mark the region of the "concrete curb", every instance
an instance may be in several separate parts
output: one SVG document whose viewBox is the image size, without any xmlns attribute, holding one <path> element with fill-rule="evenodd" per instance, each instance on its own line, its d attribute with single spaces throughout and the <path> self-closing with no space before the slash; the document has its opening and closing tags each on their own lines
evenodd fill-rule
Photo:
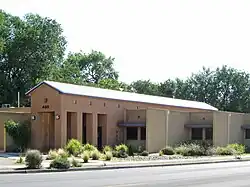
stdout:
<svg viewBox="0 0 250 187">
<path fill-rule="evenodd" d="M 220 160 L 208 161 L 188 162 L 170 163 L 166 163 L 140 164 L 128 165 L 108 166 L 101 166 L 81 167 L 77 168 L 61 169 L 37 169 L 9 170 L 0 170 L 0 174 L 20 174 L 39 173 L 43 173 L 60 172 L 79 171 L 83 171 L 102 170 L 121 169 L 136 168 L 155 167 L 177 166 L 186 165 L 190 165 L 209 164 L 221 163 L 238 162 L 243 162 L 250 161 L 250 159 L 236 159 L 232 160 Z"/>
</svg>

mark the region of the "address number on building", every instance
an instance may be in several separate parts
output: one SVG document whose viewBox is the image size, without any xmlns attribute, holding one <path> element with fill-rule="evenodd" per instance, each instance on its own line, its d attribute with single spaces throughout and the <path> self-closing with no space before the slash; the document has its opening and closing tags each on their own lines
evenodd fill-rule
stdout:
<svg viewBox="0 0 250 187">
<path fill-rule="evenodd" d="M 49 107 L 49 105 L 43 105 L 42 108 L 44 109 L 48 109 Z"/>
</svg>

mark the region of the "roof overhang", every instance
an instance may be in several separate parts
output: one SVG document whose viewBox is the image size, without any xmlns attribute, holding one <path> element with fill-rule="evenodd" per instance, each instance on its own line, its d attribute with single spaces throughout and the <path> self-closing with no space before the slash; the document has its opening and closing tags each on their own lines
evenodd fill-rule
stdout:
<svg viewBox="0 0 250 187">
<path fill-rule="evenodd" d="M 243 129 L 250 129 L 250 124 L 245 124 L 240 127 Z"/>
<path fill-rule="evenodd" d="M 184 124 L 185 128 L 211 128 L 214 126 L 211 124 L 185 124 L 185 126 Z"/>
<path fill-rule="evenodd" d="M 121 127 L 146 127 L 146 124 L 144 123 L 118 123 L 118 126 Z"/>
</svg>

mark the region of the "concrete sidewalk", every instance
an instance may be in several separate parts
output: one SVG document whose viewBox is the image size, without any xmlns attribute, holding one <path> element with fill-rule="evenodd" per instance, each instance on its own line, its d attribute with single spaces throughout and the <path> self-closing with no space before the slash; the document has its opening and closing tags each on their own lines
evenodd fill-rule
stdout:
<svg viewBox="0 0 250 187">
<path fill-rule="evenodd" d="M 96 161 L 90 160 L 89 163 L 84 163 L 82 167 L 76 168 L 71 168 L 66 171 L 79 171 L 88 170 L 111 169 L 118 169 L 129 168 L 150 167 L 154 167 L 171 166 L 180 165 L 203 164 L 214 163 L 233 162 L 237 162 L 250 161 L 250 156 L 248 155 L 246 156 L 241 156 L 241 158 L 235 158 L 235 156 L 231 156 L 209 157 L 202 157 L 198 158 L 182 159 L 160 160 L 150 161 L 133 161 L 127 162 L 123 161 L 119 162 L 109 161 Z M 1 165 L 0 163 L 0 174 L 15 173 L 25 173 L 48 172 L 56 172 L 65 171 L 67 170 L 51 169 L 46 169 L 48 168 L 51 161 L 47 160 L 45 160 L 42 164 L 43 168 L 34 170 L 26 169 L 24 164 L 17 164 Z"/>
</svg>

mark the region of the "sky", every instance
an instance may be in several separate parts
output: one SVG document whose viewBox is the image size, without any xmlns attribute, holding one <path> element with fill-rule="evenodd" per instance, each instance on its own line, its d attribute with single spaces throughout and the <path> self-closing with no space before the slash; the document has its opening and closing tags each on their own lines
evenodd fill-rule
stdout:
<svg viewBox="0 0 250 187">
<path fill-rule="evenodd" d="M 81 50 L 85 52 L 89 52 L 93 49 L 103 52 L 106 56 L 111 56 L 115 58 L 115 67 L 120 75 L 120 80 L 129 83 L 136 80 L 143 79 L 150 79 L 151 81 L 158 82 L 177 77 L 184 79 L 192 74 L 197 72 L 202 69 L 202 66 L 214 68 L 225 65 L 250 72 L 250 0 L 152 0 L 21 0 L 0 0 L 0 8 L 14 15 L 21 16 L 27 13 L 37 13 L 43 16 L 50 17 L 57 20 L 61 25 L 64 30 L 64 34 L 68 42 L 67 51 L 78 52 Z"/>
</svg>

